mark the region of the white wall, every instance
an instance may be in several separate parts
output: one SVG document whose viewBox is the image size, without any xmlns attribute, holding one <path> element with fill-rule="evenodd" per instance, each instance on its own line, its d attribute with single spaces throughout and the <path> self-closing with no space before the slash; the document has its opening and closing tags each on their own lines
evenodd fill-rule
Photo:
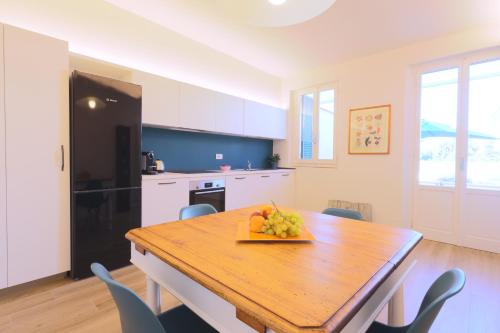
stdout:
<svg viewBox="0 0 500 333">
<path fill-rule="evenodd" d="M 337 169 L 308 168 L 300 167 L 297 171 L 296 201 L 299 207 L 307 209 L 320 210 L 326 207 L 328 199 L 338 199 L 372 203 L 374 211 L 373 221 L 395 225 L 410 225 L 411 181 L 416 132 L 415 121 L 414 93 L 415 89 L 412 85 L 412 65 L 478 49 L 500 45 L 500 29 L 496 27 L 481 27 L 456 34 L 407 46 L 402 48 L 361 58 L 326 68 L 321 68 L 284 81 L 284 93 L 318 84 L 335 81 L 339 83 L 335 131 L 335 145 L 337 157 Z M 363 156 L 347 154 L 348 122 L 348 109 L 381 104 L 392 104 L 391 155 L 378 155 Z M 294 165 L 290 157 L 293 146 L 289 143 L 278 145 L 275 149 L 285 157 L 285 164 Z"/>
<path fill-rule="evenodd" d="M 70 1 L 66 0 L 1 0 L 0 5 L 0 22 L 5 23 L 68 41 L 70 51 L 127 67 L 133 68 L 238 96 L 274 105 L 281 106 L 281 80 L 235 59 L 132 14 L 101 0 Z"/>
</svg>

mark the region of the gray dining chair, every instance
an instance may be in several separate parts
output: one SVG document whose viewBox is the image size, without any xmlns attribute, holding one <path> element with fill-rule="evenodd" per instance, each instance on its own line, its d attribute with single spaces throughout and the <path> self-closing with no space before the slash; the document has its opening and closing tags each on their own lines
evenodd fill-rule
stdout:
<svg viewBox="0 0 500 333">
<path fill-rule="evenodd" d="M 137 333 L 141 332 L 156 333 L 186 333 L 190 332 L 209 333 L 216 333 L 218 332 L 183 304 L 156 316 L 134 291 L 127 287 L 115 281 L 111 276 L 108 270 L 102 265 L 98 263 L 92 263 L 91 268 L 92 272 L 101 280 L 105 283 L 110 291 L 119 311 L 122 331 L 124 333 Z"/>
<path fill-rule="evenodd" d="M 197 205 L 192 205 L 185 207 L 181 209 L 179 215 L 179 219 L 182 220 L 188 219 L 200 216 L 212 214 L 217 213 L 217 211 L 212 205 L 208 204 L 195 204 Z"/>
<path fill-rule="evenodd" d="M 357 220 L 363 220 L 363 215 L 359 212 L 352 210 L 345 209 L 339 208 L 328 208 L 324 210 L 323 210 L 322 214 L 325 214 L 340 217 L 352 219 Z"/>
<path fill-rule="evenodd" d="M 369 328 L 366 333 L 427 333 L 430 329 L 435 319 L 439 313 L 442 307 L 447 300 L 458 293 L 463 289 L 466 280 L 464 272 L 460 269 L 455 268 L 444 273 L 434 282 L 427 292 L 421 304 L 417 315 L 413 322 L 408 325 L 400 327 L 393 327 L 375 321 Z"/>
</svg>

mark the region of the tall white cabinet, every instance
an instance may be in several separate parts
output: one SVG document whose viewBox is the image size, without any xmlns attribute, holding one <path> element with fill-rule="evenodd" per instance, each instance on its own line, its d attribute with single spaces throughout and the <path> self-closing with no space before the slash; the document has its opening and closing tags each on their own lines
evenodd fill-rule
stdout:
<svg viewBox="0 0 500 333">
<path fill-rule="evenodd" d="M 7 287 L 7 244 L 6 203 L 6 184 L 5 161 L 5 119 L 4 102 L 5 104 L 4 95 L 4 75 L 3 71 L 4 67 L 3 54 L 4 54 L 3 49 L 4 44 L 3 41 L 3 25 L 0 24 L 0 289 Z"/>
<path fill-rule="evenodd" d="M 7 287 L 70 270 L 69 169 L 69 88 L 68 84 L 69 58 L 67 43 L 51 38 L 6 25 L 3 25 L 3 50 L 4 58 L 2 64 L 4 71 L 4 109 L 2 115 L 5 119 L 5 138 L 1 148 L 5 150 L 5 170 L 0 169 L 1 178 L 6 178 L 6 186 L 0 186 L 6 195 L 6 228 L 2 228 L 1 237 L 7 238 L 7 261 L 2 260 L 0 272 L 7 272 Z"/>
</svg>

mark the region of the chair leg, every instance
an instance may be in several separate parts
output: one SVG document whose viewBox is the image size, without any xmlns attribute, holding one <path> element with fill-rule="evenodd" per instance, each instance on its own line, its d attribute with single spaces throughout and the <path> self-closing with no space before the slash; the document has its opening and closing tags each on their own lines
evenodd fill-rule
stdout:
<svg viewBox="0 0 500 333">
<path fill-rule="evenodd" d="M 388 306 L 388 324 L 391 326 L 404 326 L 404 284 L 401 284 L 400 286 L 389 301 Z"/>
<path fill-rule="evenodd" d="M 161 298 L 160 287 L 158 283 L 151 278 L 152 277 L 147 276 L 146 279 L 146 302 L 153 312 L 158 316 L 161 312 Z"/>
</svg>

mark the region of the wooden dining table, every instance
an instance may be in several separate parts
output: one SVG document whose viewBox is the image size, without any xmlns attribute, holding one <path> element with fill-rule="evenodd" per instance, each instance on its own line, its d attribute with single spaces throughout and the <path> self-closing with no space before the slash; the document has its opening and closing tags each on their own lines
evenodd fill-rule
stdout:
<svg viewBox="0 0 500 333">
<path fill-rule="evenodd" d="M 318 333 L 329 332 L 364 332 L 387 304 L 389 304 L 389 322 L 394 325 L 403 324 L 403 283 L 415 262 L 407 257 L 422 238 L 421 233 L 408 229 L 336 217 L 308 211 L 296 210 L 304 219 L 304 225 L 313 235 L 316 240 L 305 242 L 237 242 L 236 237 L 239 224 L 248 222 L 249 217 L 258 207 L 250 207 L 132 230 L 125 236 L 132 242 L 131 261 L 147 275 L 147 302 L 156 314 L 160 312 L 160 285 L 220 332 L 235 333 L 263 332 L 271 333 L 298 332 Z M 287 212 L 293 209 L 281 207 Z"/>
</svg>

